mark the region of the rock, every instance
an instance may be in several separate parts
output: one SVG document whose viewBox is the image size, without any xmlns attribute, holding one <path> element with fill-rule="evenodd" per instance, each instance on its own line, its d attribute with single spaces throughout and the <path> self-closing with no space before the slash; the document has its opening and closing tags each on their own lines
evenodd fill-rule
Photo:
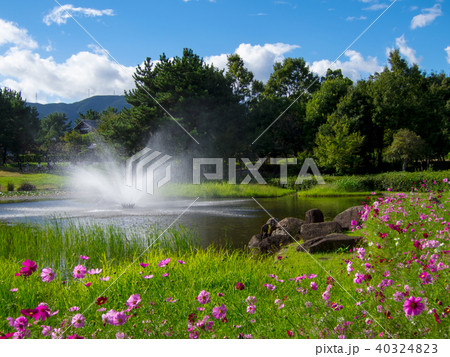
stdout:
<svg viewBox="0 0 450 357">
<path fill-rule="evenodd" d="M 274 231 L 273 230 L 273 234 L 286 235 L 290 235 L 295 238 L 300 232 L 301 227 L 305 222 L 305 221 L 292 217 L 288 217 L 278 222 L 278 223 Z"/>
<path fill-rule="evenodd" d="M 274 235 L 276 234 L 264 239 L 260 242 L 259 248 L 262 254 L 263 253 L 267 253 L 272 254 L 278 251 L 282 247 L 291 243 L 294 241 L 290 236 L 286 235 Z"/>
<path fill-rule="evenodd" d="M 339 223 L 333 221 L 333 222 L 312 223 L 308 224 L 302 224 L 300 234 L 304 241 L 319 237 L 322 237 L 332 233 L 340 233 L 343 231 Z"/>
<path fill-rule="evenodd" d="M 310 253 L 327 252 L 332 252 L 337 250 L 341 248 L 353 248 L 357 245 L 361 238 L 362 237 L 354 237 L 345 235 L 343 234 L 335 233 L 324 236 L 312 239 L 307 241 L 296 248 L 297 252 L 304 252 L 305 250 Z"/>
<path fill-rule="evenodd" d="M 312 223 L 319 223 L 324 222 L 324 216 L 321 210 L 319 209 L 310 209 L 312 210 L 308 210 L 305 215 L 305 221 L 307 224 Z"/>
<path fill-rule="evenodd" d="M 248 244 L 248 246 L 250 249 L 255 248 L 259 248 L 261 241 L 261 237 L 258 233 L 257 235 L 253 235 L 251 239 Z"/>
<path fill-rule="evenodd" d="M 357 221 L 359 225 L 361 222 L 361 218 L 360 212 L 364 210 L 364 206 L 355 206 L 349 208 L 341 213 L 335 217 L 333 221 L 339 223 L 343 229 L 348 230 L 352 229 L 352 225 L 351 224 L 352 220 Z"/>
<path fill-rule="evenodd" d="M 261 227 L 260 234 L 261 238 L 265 238 L 270 236 L 275 228 L 277 226 L 278 222 L 276 219 L 270 218 L 266 223 L 266 224 Z"/>
</svg>

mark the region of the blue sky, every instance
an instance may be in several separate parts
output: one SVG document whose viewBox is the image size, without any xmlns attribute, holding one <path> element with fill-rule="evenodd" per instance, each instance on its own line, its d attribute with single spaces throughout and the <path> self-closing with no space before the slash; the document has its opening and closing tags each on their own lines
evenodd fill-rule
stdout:
<svg viewBox="0 0 450 357">
<path fill-rule="evenodd" d="M 248 68 L 252 70 L 258 79 L 267 80 L 274 62 L 287 57 L 303 57 L 315 72 L 322 74 L 359 34 L 365 30 L 388 6 L 392 5 L 385 13 L 339 60 L 333 68 L 340 67 L 351 79 L 365 78 L 385 66 L 389 48 L 398 48 L 408 61 L 417 63 L 425 72 L 450 72 L 450 24 L 446 0 L 398 0 L 393 4 L 393 0 L 262 0 L 255 1 L 219 0 L 154 0 L 140 1 L 134 0 L 58 1 L 114 58 L 108 57 L 95 42 L 54 0 L 20 0 L 0 2 L 0 85 L 20 90 L 27 100 L 43 102 L 73 102 L 95 94 L 120 94 L 133 87 L 132 74 L 136 66 L 147 57 L 157 60 L 164 51 L 168 57 L 181 55 L 183 47 L 190 47 L 207 62 L 224 69 L 227 55 L 235 52 L 240 54 Z"/>
</svg>

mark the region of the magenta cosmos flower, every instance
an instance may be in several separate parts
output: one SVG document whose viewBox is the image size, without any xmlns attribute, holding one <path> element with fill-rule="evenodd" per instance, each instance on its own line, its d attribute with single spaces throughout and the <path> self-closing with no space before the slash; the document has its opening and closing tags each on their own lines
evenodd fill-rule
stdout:
<svg viewBox="0 0 450 357">
<path fill-rule="evenodd" d="M 102 271 L 102 269 L 98 269 L 98 268 L 96 269 L 92 269 L 86 272 L 89 274 L 92 275 L 97 275 L 101 273 Z"/>
<path fill-rule="evenodd" d="M 271 284 L 264 284 L 265 287 L 269 290 L 273 291 L 273 290 L 277 287 Z"/>
<path fill-rule="evenodd" d="M 221 304 L 221 306 L 217 306 L 213 308 L 212 313 L 213 317 L 217 319 L 222 319 L 226 317 L 226 312 L 227 310 L 224 304 Z"/>
<path fill-rule="evenodd" d="M 85 260 L 89 260 L 89 257 L 88 256 L 80 255 L 80 259 Z"/>
<path fill-rule="evenodd" d="M 163 267 L 165 266 L 170 262 L 171 258 L 167 258 L 163 260 L 158 263 L 158 267 Z"/>
<path fill-rule="evenodd" d="M 81 265 L 78 265 L 74 268 L 73 273 L 74 278 L 79 279 L 83 279 L 86 275 L 86 269 L 85 267 Z"/>
<path fill-rule="evenodd" d="M 28 259 L 22 263 L 23 267 L 20 269 L 19 273 L 16 273 L 15 276 L 22 276 L 27 277 L 29 276 L 37 270 L 37 265 L 35 262 Z"/>
<path fill-rule="evenodd" d="M 198 296 L 196 298 L 200 304 L 205 304 L 210 302 L 210 293 L 204 290 L 202 290 Z"/>
<path fill-rule="evenodd" d="M 245 285 L 241 282 L 238 282 L 236 285 L 236 289 L 239 290 L 243 290 L 245 289 Z"/>
<path fill-rule="evenodd" d="M 44 268 L 43 270 L 42 268 L 41 277 L 42 281 L 48 283 L 55 279 L 55 275 L 51 268 Z"/>
<path fill-rule="evenodd" d="M 421 303 L 422 299 L 421 297 L 414 298 L 416 297 L 412 296 L 409 298 L 405 300 L 403 307 L 404 311 L 406 315 L 414 316 L 417 315 L 421 314 L 425 307 L 423 303 Z"/>
<path fill-rule="evenodd" d="M 84 327 L 85 323 L 85 319 L 83 315 L 81 314 L 76 314 L 72 319 L 71 324 L 76 328 L 80 328 Z"/>
<path fill-rule="evenodd" d="M 138 294 L 134 294 L 136 295 L 131 295 L 127 301 L 127 305 L 129 308 L 130 309 L 136 308 L 137 306 L 141 301 L 140 295 Z"/>
</svg>

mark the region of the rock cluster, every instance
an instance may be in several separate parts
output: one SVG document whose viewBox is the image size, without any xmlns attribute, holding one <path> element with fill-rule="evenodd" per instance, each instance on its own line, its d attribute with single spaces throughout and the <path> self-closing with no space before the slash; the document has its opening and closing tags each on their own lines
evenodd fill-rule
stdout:
<svg viewBox="0 0 450 357">
<path fill-rule="evenodd" d="M 293 217 L 288 217 L 279 221 L 275 219 L 271 218 L 261 228 L 260 233 L 253 236 L 248 245 L 251 249 L 264 253 L 272 254 L 278 251 L 282 247 L 290 244 L 294 242 L 298 243 L 296 250 L 302 252 L 316 253 L 317 252 L 329 252 L 341 249 L 353 248 L 359 241 L 361 237 L 348 236 L 342 232 L 351 229 L 354 224 L 360 224 L 360 215 L 364 208 L 363 206 L 356 206 L 348 209 L 336 216 L 333 221 L 325 222 L 323 212 L 318 209 L 312 209 L 306 212 L 305 216 L 305 220 Z"/>
</svg>

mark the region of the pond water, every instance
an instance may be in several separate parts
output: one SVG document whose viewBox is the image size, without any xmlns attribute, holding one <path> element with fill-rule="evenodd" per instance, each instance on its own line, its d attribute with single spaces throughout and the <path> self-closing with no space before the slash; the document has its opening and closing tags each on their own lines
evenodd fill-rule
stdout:
<svg viewBox="0 0 450 357">
<path fill-rule="evenodd" d="M 160 201 L 151 201 L 131 209 L 124 209 L 119 205 L 103 202 L 92 203 L 70 199 L 0 204 L 0 221 L 9 222 L 23 222 L 40 224 L 58 219 L 64 222 L 73 221 L 80 223 L 112 224 L 130 230 L 140 230 L 155 226 L 165 230 L 195 199 L 175 199 Z M 199 199 L 187 212 L 180 217 L 175 226 L 180 224 L 195 231 L 202 246 L 214 245 L 241 248 L 247 244 L 253 234 L 259 233 L 260 228 L 269 218 L 268 214 L 252 199 Z M 303 219 L 307 210 L 314 208 L 322 209 L 326 220 L 331 220 L 339 213 L 352 206 L 361 204 L 362 198 L 351 197 L 329 198 L 301 198 L 294 195 L 277 198 L 262 198 L 257 200 L 268 212 L 276 218 L 295 217 Z"/>
</svg>

